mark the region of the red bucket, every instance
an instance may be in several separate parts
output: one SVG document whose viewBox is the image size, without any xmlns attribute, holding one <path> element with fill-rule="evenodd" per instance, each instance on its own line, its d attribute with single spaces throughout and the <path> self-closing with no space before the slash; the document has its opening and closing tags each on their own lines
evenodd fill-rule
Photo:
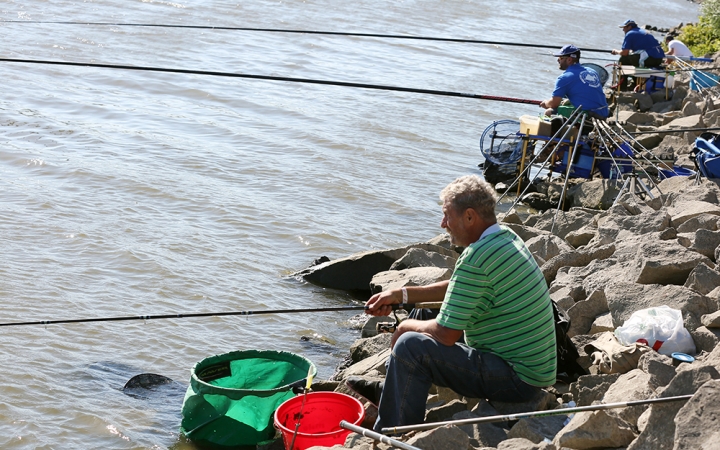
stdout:
<svg viewBox="0 0 720 450">
<path fill-rule="evenodd" d="M 343 429 L 338 424 L 343 420 L 358 426 L 362 423 L 365 414 L 362 403 L 348 395 L 335 392 L 312 392 L 305 395 L 300 395 L 286 401 L 279 406 L 274 415 L 274 425 L 281 431 L 284 444 L 286 450 L 303 450 L 315 446 L 323 446 L 330 447 L 336 444 L 342 445 L 351 431 Z M 292 449 L 290 448 L 300 411 L 299 426 Z"/>
</svg>

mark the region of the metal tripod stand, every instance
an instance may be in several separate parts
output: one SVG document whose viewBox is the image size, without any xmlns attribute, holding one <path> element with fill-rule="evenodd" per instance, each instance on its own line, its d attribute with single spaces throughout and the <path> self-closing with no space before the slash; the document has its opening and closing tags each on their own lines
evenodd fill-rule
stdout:
<svg viewBox="0 0 720 450">
<path fill-rule="evenodd" d="M 637 173 L 633 173 L 627 174 L 624 182 L 613 204 L 613 206 L 617 203 L 618 199 L 626 192 L 630 192 L 633 196 L 640 195 L 641 197 L 647 194 L 652 200 L 654 197 L 649 187 L 638 177 Z"/>
</svg>

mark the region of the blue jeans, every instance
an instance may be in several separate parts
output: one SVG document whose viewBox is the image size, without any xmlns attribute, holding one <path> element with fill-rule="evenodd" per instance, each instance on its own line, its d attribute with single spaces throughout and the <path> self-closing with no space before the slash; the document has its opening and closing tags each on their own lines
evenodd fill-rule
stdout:
<svg viewBox="0 0 720 450">
<path fill-rule="evenodd" d="M 379 432 L 381 428 L 388 427 L 424 423 L 427 397 L 432 384 L 449 388 L 461 395 L 471 398 L 478 398 L 508 402 L 518 402 L 527 401 L 537 394 L 540 388 L 532 386 L 520 380 L 513 369 L 502 359 L 494 354 L 481 352 L 463 344 L 446 346 L 423 334 L 414 332 L 406 332 L 397 340 L 387 365 L 387 373 L 379 405 L 378 418 L 373 428 Z"/>
</svg>

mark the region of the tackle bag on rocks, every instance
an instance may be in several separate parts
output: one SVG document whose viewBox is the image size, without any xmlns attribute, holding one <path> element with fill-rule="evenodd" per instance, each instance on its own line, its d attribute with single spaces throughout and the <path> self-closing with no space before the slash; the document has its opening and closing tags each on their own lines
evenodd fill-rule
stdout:
<svg viewBox="0 0 720 450">
<path fill-rule="evenodd" d="M 577 361 L 579 354 L 575 345 L 567 334 L 570 327 L 570 318 L 564 310 L 552 300 L 554 316 L 557 347 L 557 371 L 556 380 L 568 384 L 577 380 L 579 376 L 588 374 L 587 372 Z"/>
<path fill-rule="evenodd" d="M 693 159 L 697 169 L 701 174 L 707 178 L 720 178 L 720 135 L 713 133 L 702 133 L 696 140 L 690 156 Z"/>
</svg>

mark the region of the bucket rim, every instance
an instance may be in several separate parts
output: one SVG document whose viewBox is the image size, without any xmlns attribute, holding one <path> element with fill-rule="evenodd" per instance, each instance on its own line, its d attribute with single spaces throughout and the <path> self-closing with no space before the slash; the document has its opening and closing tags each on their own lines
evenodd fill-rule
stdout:
<svg viewBox="0 0 720 450">
<path fill-rule="evenodd" d="M 331 391 L 325 391 L 323 392 L 310 392 L 305 395 L 311 396 L 319 394 L 323 394 L 348 398 L 359 407 L 359 418 L 351 423 L 358 426 L 365 419 L 365 411 L 363 403 L 354 397 L 343 393 Z M 278 418 L 278 413 L 283 405 L 297 398 L 301 398 L 304 393 L 287 400 L 276 409 L 273 414 L 273 425 L 282 432 L 295 433 L 295 430 L 288 428 L 281 424 Z M 344 432 L 348 432 L 348 430 L 341 428 L 338 430 L 322 433 L 307 433 L 298 431 L 296 435 L 307 437 L 319 437 L 328 436 Z"/>
<path fill-rule="evenodd" d="M 296 385 L 299 381 L 306 380 L 307 376 L 299 380 L 271 389 L 241 389 L 229 387 L 223 387 L 214 385 L 200 379 L 197 375 L 197 371 L 205 366 L 216 364 L 220 362 L 247 359 L 261 357 L 267 357 L 274 360 L 290 362 L 291 360 L 302 361 L 312 368 L 311 374 L 314 378 L 317 374 L 317 368 L 313 362 L 301 355 L 292 352 L 273 350 L 238 350 L 210 356 L 199 361 L 192 367 L 190 385 L 194 385 L 199 388 L 205 393 L 219 393 L 224 396 L 230 393 L 241 396 L 263 394 L 262 396 L 272 395 L 272 394 L 289 390 L 291 386 Z"/>
</svg>

